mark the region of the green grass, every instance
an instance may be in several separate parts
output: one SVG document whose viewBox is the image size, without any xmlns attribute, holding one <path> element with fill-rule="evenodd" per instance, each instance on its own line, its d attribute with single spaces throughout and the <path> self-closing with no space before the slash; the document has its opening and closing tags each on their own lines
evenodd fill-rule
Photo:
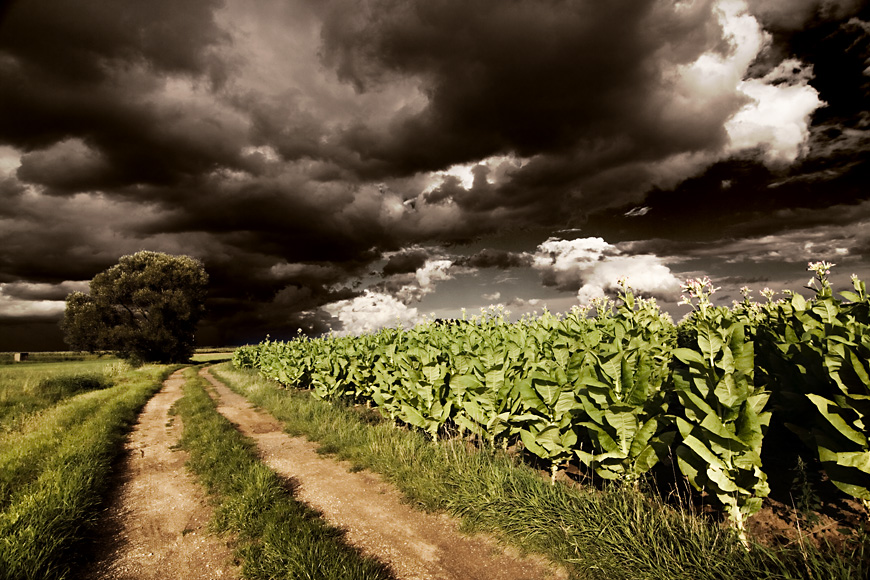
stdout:
<svg viewBox="0 0 870 580">
<path fill-rule="evenodd" d="M 77 549 L 96 521 L 109 482 L 112 463 L 122 449 L 121 443 L 141 408 L 158 389 L 172 367 L 148 365 L 137 370 L 120 371 L 115 377 L 116 386 L 74 395 L 30 418 L 20 430 L 0 435 L 0 580 L 52 579 L 65 577 L 73 566 Z"/>
<path fill-rule="evenodd" d="M 425 509 L 444 510 L 462 517 L 465 528 L 490 531 L 521 548 L 548 556 L 566 567 L 575 578 L 689 580 L 784 578 L 864 579 L 870 576 L 870 540 L 865 536 L 844 554 L 838 555 L 800 547 L 772 550 L 756 545 L 747 553 L 734 533 L 687 511 L 674 509 L 652 495 L 629 488 L 609 487 L 602 490 L 554 485 L 513 458 L 497 451 L 477 451 L 456 440 L 433 444 L 421 433 L 398 429 L 368 413 L 337 404 L 331 405 L 314 399 L 308 394 L 280 388 L 250 371 L 240 371 L 225 363 L 212 370 L 229 386 L 281 420 L 289 433 L 302 434 L 321 444 L 321 450 L 386 475 L 413 502 Z"/>
<path fill-rule="evenodd" d="M 214 403 L 204 390 L 204 381 L 195 374 L 195 369 L 187 369 L 184 396 L 173 408 L 185 424 L 182 445 L 190 454 L 189 466 L 213 497 L 217 506 L 215 520 L 217 529 L 235 534 L 242 541 L 238 553 L 243 562 L 242 571 L 245 578 L 258 579 L 292 578 L 307 579 L 387 579 L 392 577 L 388 569 L 376 560 L 364 556 L 344 543 L 342 532 L 326 524 L 315 512 L 293 499 L 278 476 L 256 458 L 253 443 L 238 432 L 233 425 L 215 410 Z"/>
<path fill-rule="evenodd" d="M 232 351 L 221 351 L 217 350 L 213 351 L 209 350 L 207 351 L 197 351 L 191 358 L 192 361 L 198 363 L 210 362 L 215 363 L 232 360 Z"/>
<path fill-rule="evenodd" d="M 122 371 L 122 364 L 117 358 L 92 358 L 87 360 L 64 362 L 29 362 L 0 366 L 0 434 L 19 429 L 29 416 L 48 407 L 69 396 L 85 390 L 106 387 L 114 375 Z"/>
</svg>

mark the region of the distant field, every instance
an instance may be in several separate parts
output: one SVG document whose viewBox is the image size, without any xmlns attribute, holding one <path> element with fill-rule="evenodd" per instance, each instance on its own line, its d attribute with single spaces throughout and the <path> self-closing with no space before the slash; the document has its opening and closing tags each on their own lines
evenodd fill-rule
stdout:
<svg viewBox="0 0 870 580">
<path fill-rule="evenodd" d="M 87 375 L 97 375 L 116 374 L 125 363 L 111 354 L 95 354 L 57 351 L 29 353 L 27 360 L 22 362 L 13 362 L 13 352 L 0 353 L 0 434 L 16 429 L 32 414 L 53 405 L 78 391 L 71 383 Z M 230 347 L 221 348 L 211 347 L 197 350 L 192 359 L 195 363 L 227 361 L 231 359 L 234 348 Z M 57 377 L 68 377 L 70 381 L 59 381 Z"/>
<path fill-rule="evenodd" d="M 115 359 L 111 354 L 95 354 L 67 351 L 48 351 L 46 352 L 32 352 L 28 353 L 27 361 L 21 362 L 14 362 L 14 352 L 0 352 L 0 366 L 7 365 L 14 365 L 57 362 L 68 362 Z"/>
<path fill-rule="evenodd" d="M 7 367 L 14 366 L 33 368 L 33 365 L 48 363 L 91 362 L 95 361 L 110 362 L 115 362 L 119 360 L 110 353 L 102 354 L 94 354 L 70 351 L 55 351 L 51 352 L 29 352 L 26 362 L 14 362 L 14 352 L 0 352 L 0 372 Z M 237 347 L 208 347 L 197 349 L 192 359 L 195 362 L 205 362 L 227 360 L 231 359 L 233 353 Z"/>
<path fill-rule="evenodd" d="M 55 404 L 66 397 L 78 393 L 85 378 L 104 380 L 107 372 L 123 364 L 118 358 L 106 356 L 84 355 L 84 360 L 68 360 L 64 362 L 39 362 L 43 360 L 56 360 L 55 357 L 36 357 L 26 362 L 0 365 L 0 434 L 17 429 L 30 415 Z M 65 353 L 49 353 L 55 355 Z"/>
<path fill-rule="evenodd" d="M 197 349 L 192 358 L 193 361 L 198 363 L 205 362 L 215 362 L 231 360 L 233 353 L 236 349 L 236 347 L 212 347 L 208 348 Z"/>
</svg>

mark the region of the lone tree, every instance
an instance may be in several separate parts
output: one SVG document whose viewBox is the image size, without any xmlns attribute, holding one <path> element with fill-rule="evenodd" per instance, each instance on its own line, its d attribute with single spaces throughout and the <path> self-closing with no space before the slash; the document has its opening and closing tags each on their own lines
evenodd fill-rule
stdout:
<svg viewBox="0 0 870 580">
<path fill-rule="evenodd" d="M 188 256 L 174 256 L 157 252 L 141 251 L 121 258 L 118 264 L 95 276 L 90 283 L 90 293 L 73 292 L 67 296 L 65 313 L 61 326 L 65 335 L 65 341 L 72 349 L 90 351 L 111 350 L 127 360 L 167 363 L 187 361 L 194 351 L 194 332 L 203 313 L 208 277 L 201 262 Z"/>
</svg>

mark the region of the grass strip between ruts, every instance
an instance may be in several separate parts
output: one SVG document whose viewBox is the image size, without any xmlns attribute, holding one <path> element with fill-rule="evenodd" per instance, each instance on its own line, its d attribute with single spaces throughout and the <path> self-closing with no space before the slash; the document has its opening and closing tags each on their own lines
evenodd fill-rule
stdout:
<svg viewBox="0 0 870 580">
<path fill-rule="evenodd" d="M 142 408 L 174 368 L 150 366 L 134 371 L 129 371 L 118 377 L 116 386 L 72 397 L 47 410 L 25 431 L 12 433 L 0 438 L 0 580 L 44 580 L 66 577 L 73 565 L 76 551 L 98 517 L 98 513 L 109 484 L 112 464 L 122 449 L 121 443 Z"/>
<path fill-rule="evenodd" d="M 309 579 L 393 579 L 388 567 L 376 560 L 362 555 L 359 551 L 345 543 L 342 531 L 329 525 L 307 506 L 293 499 L 282 480 L 256 457 L 254 444 L 240 433 L 229 421 L 217 412 L 213 402 L 204 389 L 206 384 L 196 374 L 196 369 L 187 369 L 183 398 L 176 403 L 174 410 L 182 419 L 185 428 L 180 445 L 191 455 L 188 464 L 217 504 L 214 523 L 218 530 L 236 534 L 241 541 L 237 554 L 242 561 L 242 573 L 245 578 L 256 579 L 290 578 Z"/>
<path fill-rule="evenodd" d="M 748 553 L 733 533 L 686 511 L 677 510 L 630 487 L 611 486 L 601 490 L 554 485 L 502 452 L 469 449 L 463 441 L 446 441 L 435 444 L 422 433 L 396 428 L 391 424 L 343 405 L 317 401 L 307 393 L 285 388 L 258 376 L 255 371 L 237 370 L 227 363 L 212 368 L 212 372 L 230 387 L 283 422 L 287 431 L 321 443 L 321 450 L 382 474 L 422 508 L 444 510 L 462 517 L 465 528 L 490 531 L 521 548 L 546 555 L 567 567 L 574 578 L 685 580 L 725 580 L 811 578 L 862 580 L 870 576 L 870 542 L 865 538 L 856 544 L 851 557 L 826 554 L 805 545 L 772 551 L 756 544 Z"/>
</svg>

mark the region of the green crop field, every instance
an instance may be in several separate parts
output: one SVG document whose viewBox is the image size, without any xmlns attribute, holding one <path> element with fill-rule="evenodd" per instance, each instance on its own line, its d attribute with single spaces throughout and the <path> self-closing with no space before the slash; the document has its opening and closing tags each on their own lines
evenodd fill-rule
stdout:
<svg viewBox="0 0 870 580">
<path fill-rule="evenodd" d="M 635 486 L 666 458 L 684 481 L 714 502 L 731 523 L 740 541 L 748 548 L 747 520 L 759 511 L 771 488 L 763 457 L 783 456 L 799 465 L 813 465 L 834 493 L 865 510 L 870 506 L 870 305 L 864 282 L 853 277 L 854 290 L 835 295 L 827 280 L 827 263 L 813 264 L 816 295 L 809 300 L 787 291 L 784 298 L 757 303 L 747 297 L 730 308 L 712 305 L 709 297 L 715 290 L 709 280 L 693 280 L 684 287 L 693 315 L 676 327 L 653 301 L 637 298 L 624 287 L 619 302 L 599 301 L 592 310 L 576 309 L 564 317 L 549 314 L 508 324 L 498 310 L 459 321 L 423 324 L 409 330 L 391 329 L 359 337 L 333 337 L 264 343 L 239 349 L 233 360 L 238 368 L 257 368 L 263 376 L 285 385 L 309 389 L 315 398 L 371 405 L 396 424 L 423 431 L 433 440 L 460 437 L 486 448 L 520 448 L 528 459 L 548 466 L 553 475 L 571 465 L 589 478 Z M 866 533 L 860 525 L 853 534 Z"/>
</svg>

